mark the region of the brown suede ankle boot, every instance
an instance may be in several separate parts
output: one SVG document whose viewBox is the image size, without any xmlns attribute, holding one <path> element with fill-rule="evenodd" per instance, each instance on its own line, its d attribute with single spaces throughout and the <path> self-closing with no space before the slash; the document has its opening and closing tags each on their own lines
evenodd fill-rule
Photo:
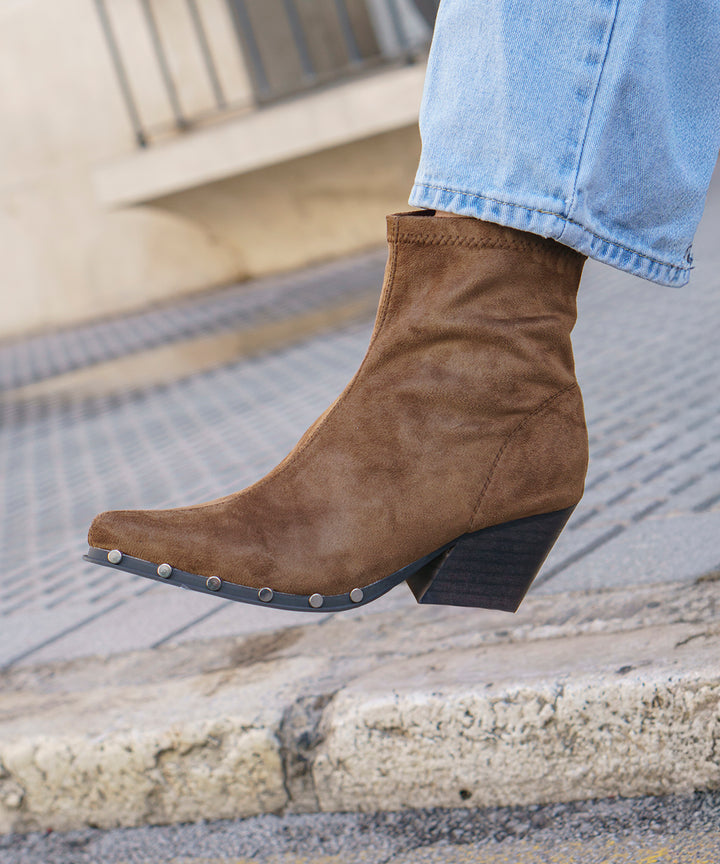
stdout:
<svg viewBox="0 0 720 864">
<path fill-rule="evenodd" d="M 303 436 L 291 453 L 264 478 L 241 492 L 207 503 L 172 510 L 107 512 L 96 517 L 90 530 L 88 560 L 236 600 L 291 609 L 332 611 L 365 604 L 406 579 L 419 601 L 515 610 L 583 491 L 587 462 L 587 436 L 581 396 L 575 375 L 570 335 L 576 316 L 576 293 L 585 257 L 553 241 L 470 218 L 438 218 L 432 211 L 388 216 L 389 259 L 375 327 L 366 357 L 345 391 Z"/>
</svg>

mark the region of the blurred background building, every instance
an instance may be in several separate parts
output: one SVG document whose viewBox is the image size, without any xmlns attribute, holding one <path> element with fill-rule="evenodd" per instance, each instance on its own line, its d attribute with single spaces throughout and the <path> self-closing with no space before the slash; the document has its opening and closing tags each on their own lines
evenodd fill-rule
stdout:
<svg viewBox="0 0 720 864">
<path fill-rule="evenodd" d="M 383 241 L 385 213 L 405 207 L 419 151 L 417 120 L 424 66 L 438 0 L 13 0 L 0 0 L 0 251 L 3 305 L 0 338 L 121 312 L 176 295 L 340 255 Z"/>
</svg>

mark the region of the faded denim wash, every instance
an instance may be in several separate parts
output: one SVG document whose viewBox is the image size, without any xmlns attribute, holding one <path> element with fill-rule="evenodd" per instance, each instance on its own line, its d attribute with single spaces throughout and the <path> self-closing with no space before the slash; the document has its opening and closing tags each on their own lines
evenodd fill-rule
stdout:
<svg viewBox="0 0 720 864">
<path fill-rule="evenodd" d="M 661 284 L 684 285 L 692 263 L 691 247 L 720 145 L 720 0 L 441 0 L 430 56 L 421 113 L 422 155 L 410 204 L 468 215 L 553 238 L 593 258 Z"/>
</svg>

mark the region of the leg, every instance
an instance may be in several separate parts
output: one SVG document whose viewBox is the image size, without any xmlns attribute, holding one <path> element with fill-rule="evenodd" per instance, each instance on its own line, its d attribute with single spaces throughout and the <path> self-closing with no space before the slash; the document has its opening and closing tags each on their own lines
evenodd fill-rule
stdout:
<svg viewBox="0 0 720 864">
<path fill-rule="evenodd" d="M 541 4 L 515 0 L 442 0 L 436 25 L 421 116 L 423 152 L 410 203 L 484 219 L 553 238 L 599 260 L 663 284 L 682 285 L 687 281 L 691 264 L 690 249 L 720 145 L 720 6 L 711 0 L 688 4 L 659 0 L 626 3 L 610 0 L 544 0 Z"/>
<path fill-rule="evenodd" d="M 282 463 L 258 483 L 224 499 L 175 510 L 110 512 L 97 517 L 89 533 L 93 560 L 165 578 L 249 602 L 274 603 L 282 608 L 329 610 L 365 603 L 405 579 L 421 601 L 514 609 L 582 491 L 587 461 L 587 438 L 570 343 L 583 252 L 658 282 L 681 284 L 688 278 L 690 241 L 700 214 L 718 143 L 717 14 L 712 6 L 694 6 L 692 21 L 664 0 L 625 4 L 612 0 L 552 0 L 543 4 L 443 0 L 432 54 L 422 120 L 424 148 L 412 202 L 459 215 L 438 219 L 433 210 L 388 218 L 389 263 L 370 349 L 354 380 Z M 699 53 L 692 73 L 666 59 L 659 46 L 675 57 L 691 35 Z"/>
</svg>

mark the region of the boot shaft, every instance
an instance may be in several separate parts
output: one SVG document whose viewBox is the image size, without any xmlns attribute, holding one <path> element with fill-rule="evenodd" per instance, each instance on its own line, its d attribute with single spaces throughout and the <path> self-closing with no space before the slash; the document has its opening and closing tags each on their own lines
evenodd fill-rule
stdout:
<svg viewBox="0 0 720 864">
<path fill-rule="evenodd" d="M 500 525 L 498 547 L 507 554 L 509 544 L 527 545 L 510 522 L 540 516 L 544 526 L 530 556 L 538 565 L 559 511 L 567 511 L 580 499 L 587 462 L 587 439 L 580 395 L 574 374 L 569 334 L 575 320 L 575 296 L 583 258 L 555 243 L 471 219 L 437 218 L 423 214 L 390 216 L 390 256 L 377 320 L 369 350 L 356 376 L 282 463 L 251 487 L 212 502 L 173 510 L 108 513 L 94 521 L 89 540 L 99 550 L 113 550 L 110 564 L 127 554 L 148 567 L 142 574 L 165 578 L 168 568 L 206 577 L 207 590 L 216 591 L 225 582 L 254 589 L 258 603 L 275 592 L 303 595 L 311 607 L 324 595 L 354 595 L 428 555 L 432 560 L 462 540 L 465 551 L 455 562 L 461 572 L 490 547 L 474 532 Z M 528 573 L 511 593 L 517 601 L 527 584 Z"/>
<path fill-rule="evenodd" d="M 389 260 L 373 340 L 375 370 L 410 380 L 424 379 L 425 398 L 432 393 L 452 404 L 470 404 L 486 415 L 509 409 L 522 414 L 556 391 L 576 381 L 570 335 L 576 319 L 576 295 L 585 256 L 550 240 L 478 220 L 462 218 L 434 218 L 429 211 L 418 214 L 399 214 L 388 217 Z M 408 372 L 413 366 L 416 374 L 408 377 L 397 369 L 398 363 Z"/>
</svg>

